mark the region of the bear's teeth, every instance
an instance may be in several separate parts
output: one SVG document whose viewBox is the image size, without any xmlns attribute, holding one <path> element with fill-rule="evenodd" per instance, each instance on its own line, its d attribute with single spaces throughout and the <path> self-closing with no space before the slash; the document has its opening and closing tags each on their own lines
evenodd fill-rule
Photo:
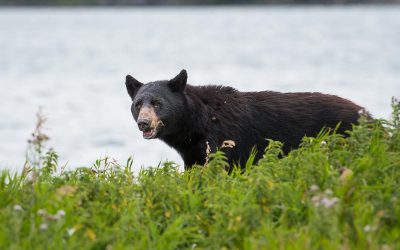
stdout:
<svg viewBox="0 0 400 250">
<path fill-rule="evenodd" d="M 143 131 L 143 137 L 146 138 L 150 138 L 154 136 L 154 130 L 150 130 L 148 131 Z"/>
</svg>

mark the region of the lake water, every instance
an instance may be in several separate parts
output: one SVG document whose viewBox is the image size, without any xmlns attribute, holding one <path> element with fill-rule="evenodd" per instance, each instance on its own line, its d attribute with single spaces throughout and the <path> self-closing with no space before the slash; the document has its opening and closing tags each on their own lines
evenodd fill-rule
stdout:
<svg viewBox="0 0 400 250">
<path fill-rule="evenodd" d="M 61 155 L 60 164 L 68 163 L 69 167 L 92 164 L 95 159 L 108 155 L 123 163 L 133 154 L 135 170 L 144 166 L 155 165 L 160 161 L 168 159 L 183 164 L 176 152 L 159 140 L 144 141 L 130 113 L 130 100 L 124 87 L 124 76 L 129 73 L 143 82 L 171 78 L 183 68 L 188 70 L 189 82 L 193 84 L 222 84 L 232 86 L 240 90 L 315 91 L 340 95 L 366 107 L 375 117 L 388 118 L 390 114 L 390 101 L 392 96 L 400 97 L 400 6 L 359 6 L 353 7 L 255 7 L 149 8 L 50 8 L 26 9 L 2 8 L 0 14 L 0 168 L 20 169 L 24 161 L 26 142 L 34 128 L 36 112 L 41 105 L 48 119 L 46 132 L 51 138 L 49 144 Z"/>
</svg>

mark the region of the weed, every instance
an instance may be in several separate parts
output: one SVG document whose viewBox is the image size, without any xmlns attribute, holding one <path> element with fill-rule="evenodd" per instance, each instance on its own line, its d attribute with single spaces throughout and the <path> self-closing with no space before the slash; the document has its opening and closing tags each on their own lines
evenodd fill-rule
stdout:
<svg viewBox="0 0 400 250">
<path fill-rule="evenodd" d="M 235 168 L 229 175 L 224 169 L 228 166 L 223 152 L 209 153 L 207 167 L 197 166 L 190 170 L 181 172 L 176 164 L 169 162 L 134 173 L 132 169 L 132 157 L 123 165 L 108 157 L 98 160 L 89 168 L 81 168 L 57 173 L 58 157 L 54 150 L 44 150 L 44 141 L 32 140 L 32 146 L 41 160 L 28 161 L 39 170 L 24 170 L 19 176 L 3 170 L 0 175 L 0 246 L 4 249 L 329 249 L 399 249 L 400 242 L 400 104 L 393 99 L 393 117 L 390 121 L 380 120 L 372 122 L 367 119 L 361 120 L 346 137 L 324 130 L 315 138 L 304 138 L 301 148 L 292 151 L 282 158 L 282 143 L 271 140 L 260 161 L 255 163 L 251 156 L 246 165 L 246 172 Z"/>
</svg>

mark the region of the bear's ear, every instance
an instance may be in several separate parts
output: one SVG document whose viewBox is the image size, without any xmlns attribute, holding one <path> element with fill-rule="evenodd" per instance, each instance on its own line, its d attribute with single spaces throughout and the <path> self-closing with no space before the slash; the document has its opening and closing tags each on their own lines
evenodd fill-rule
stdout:
<svg viewBox="0 0 400 250">
<path fill-rule="evenodd" d="M 132 100 L 133 100 L 136 94 L 139 89 L 143 84 L 134 78 L 130 75 L 127 75 L 126 78 L 126 82 L 125 82 L 128 93 L 130 96 Z"/>
<path fill-rule="evenodd" d="M 186 85 L 187 81 L 187 74 L 186 70 L 183 69 L 177 76 L 170 80 L 169 79 L 168 86 L 174 91 L 183 91 Z"/>
</svg>

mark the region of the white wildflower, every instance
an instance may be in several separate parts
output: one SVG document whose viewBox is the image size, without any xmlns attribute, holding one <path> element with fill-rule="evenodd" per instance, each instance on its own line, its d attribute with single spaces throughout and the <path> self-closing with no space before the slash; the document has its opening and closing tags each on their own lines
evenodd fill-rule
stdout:
<svg viewBox="0 0 400 250">
<path fill-rule="evenodd" d="M 339 199 L 335 197 L 331 198 L 328 198 L 324 197 L 323 199 L 322 197 L 321 203 L 325 208 L 329 208 L 333 207 L 337 202 L 338 204 Z"/>
<path fill-rule="evenodd" d="M 20 205 L 16 204 L 17 205 L 14 205 L 13 209 L 16 211 L 22 211 L 22 207 Z"/>
<path fill-rule="evenodd" d="M 40 224 L 40 228 L 39 226 L 40 230 L 44 231 L 48 229 L 48 225 L 44 223 Z"/>
<path fill-rule="evenodd" d="M 311 200 L 315 207 L 319 207 L 322 206 L 328 209 L 332 207 L 339 202 L 339 199 L 336 197 L 330 198 L 323 194 L 319 194 L 321 195 L 317 195 L 313 196 Z"/>
<path fill-rule="evenodd" d="M 375 231 L 375 227 L 372 226 L 368 224 L 364 227 L 364 232 L 370 232 Z"/>
<path fill-rule="evenodd" d="M 67 230 L 67 233 L 70 237 L 71 236 L 75 233 L 76 229 L 75 228 L 71 228 Z"/>
<path fill-rule="evenodd" d="M 61 218 L 65 216 L 66 214 L 64 210 L 58 210 L 57 214 L 56 215 Z"/>
<path fill-rule="evenodd" d="M 39 209 L 37 213 L 38 213 L 38 215 L 42 216 L 46 215 L 46 210 L 42 209 Z"/>
<path fill-rule="evenodd" d="M 312 192 L 316 192 L 320 189 L 319 188 L 317 185 L 313 184 L 312 186 L 311 184 L 310 191 Z"/>
<path fill-rule="evenodd" d="M 333 193 L 334 192 L 330 189 L 326 189 L 325 192 L 326 195 L 332 195 Z"/>
<path fill-rule="evenodd" d="M 318 207 L 322 204 L 320 203 L 321 201 L 321 197 L 319 196 L 313 196 L 312 199 L 313 204 L 317 207 Z"/>
</svg>

